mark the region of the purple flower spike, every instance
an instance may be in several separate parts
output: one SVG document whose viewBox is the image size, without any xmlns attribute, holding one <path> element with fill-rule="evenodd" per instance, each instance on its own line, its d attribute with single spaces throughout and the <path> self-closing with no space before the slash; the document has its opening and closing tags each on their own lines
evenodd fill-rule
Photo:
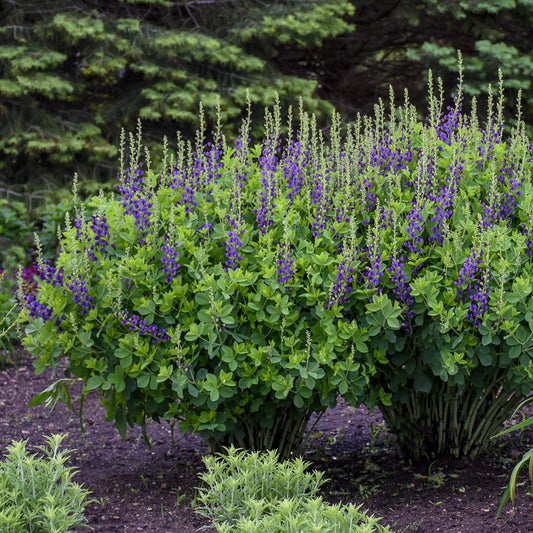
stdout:
<svg viewBox="0 0 533 533">
<path fill-rule="evenodd" d="M 349 297 L 352 291 L 354 267 L 350 266 L 354 259 L 352 256 L 352 261 L 350 261 L 345 258 L 340 262 L 337 268 L 336 282 L 335 283 L 331 294 L 325 307 L 327 310 L 337 303 L 340 304 L 349 301 Z"/>
<path fill-rule="evenodd" d="M 107 223 L 107 218 L 103 213 L 98 215 L 93 215 L 91 220 L 90 227 L 94 235 L 94 240 L 88 253 L 89 257 L 94 261 L 96 261 L 94 251 L 97 250 L 104 254 L 108 245 L 109 233 L 109 227 Z"/>
<path fill-rule="evenodd" d="M 71 282 L 66 284 L 66 288 L 70 291 L 73 299 L 75 303 L 81 307 L 81 314 L 86 315 L 90 309 L 94 309 L 95 307 L 92 303 L 93 297 L 88 294 L 89 290 L 86 285 L 87 285 L 86 280 L 82 280 L 80 275 L 74 280 L 70 275 L 66 278 Z"/>
<path fill-rule="evenodd" d="M 234 270 L 238 267 L 238 263 L 244 258 L 240 254 L 239 249 L 245 244 L 240 240 L 240 236 L 244 234 L 245 230 L 241 229 L 243 224 L 242 220 L 237 221 L 230 217 L 229 222 L 231 229 L 228 233 L 227 241 L 225 243 L 227 260 L 225 263 L 225 271 L 229 268 Z"/>
<path fill-rule="evenodd" d="M 180 266 L 180 265 L 177 261 L 179 254 L 177 249 L 177 245 L 174 241 L 167 233 L 164 238 L 165 244 L 160 248 L 164 255 L 161 260 L 165 266 L 162 270 L 166 273 L 166 278 L 165 278 L 168 283 L 171 283 L 173 279 L 176 275 Z"/>
<path fill-rule="evenodd" d="M 142 336 L 146 335 L 152 337 L 151 343 L 155 343 L 170 340 L 170 336 L 166 333 L 166 329 L 160 328 L 154 324 L 148 326 L 145 320 L 141 319 L 139 315 L 129 314 L 126 310 L 123 310 L 115 315 L 115 316 L 120 319 L 122 325 L 127 326 L 129 331 L 137 331 Z"/>
<path fill-rule="evenodd" d="M 153 196 L 153 191 L 151 187 L 146 184 L 143 178 L 144 172 L 141 168 L 141 163 L 137 169 L 127 169 L 123 176 L 119 176 L 120 183 L 117 188 L 121 195 L 120 203 L 125 209 L 124 213 L 134 215 L 135 223 L 141 236 L 141 242 L 145 242 L 143 238 L 149 230 L 150 224 L 151 209 L 153 205 L 150 201 Z"/>
<path fill-rule="evenodd" d="M 280 256 L 278 260 L 278 267 L 277 272 L 279 276 L 277 280 L 279 284 L 283 284 L 289 282 L 292 277 L 294 273 L 292 266 L 294 264 L 294 260 L 291 257 L 291 253 L 290 244 L 286 241 L 281 244 L 280 250 Z"/>
</svg>

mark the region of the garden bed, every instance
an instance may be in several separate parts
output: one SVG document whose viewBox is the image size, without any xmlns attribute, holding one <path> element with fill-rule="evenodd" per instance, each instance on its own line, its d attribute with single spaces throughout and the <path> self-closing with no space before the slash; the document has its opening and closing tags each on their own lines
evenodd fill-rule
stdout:
<svg viewBox="0 0 533 533">
<path fill-rule="evenodd" d="M 533 501 L 527 493 L 526 472 L 519 479 L 517 511 L 513 513 L 509 502 L 498 520 L 496 513 L 502 493 L 514 465 L 533 442 L 533 429 L 499 439 L 489 453 L 473 461 L 441 459 L 409 465 L 394 451 L 394 442 L 378 413 L 370 414 L 366 408 L 355 409 L 341 402 L 319 421 L 305 450 L 305 456 L 316 469 L 324 470 L 329 481 L 325 486 L 324 497 L 331 502 L 360 503 L 397 532 L 417 532 L 476 533 L 489 530 L 502 533 L 524 533 L 533 531 Z M 70 463 L 80 470 L 75 480 L 89 487 L 94 497 L 103 500 L 104 506 L 91 504 L 87 511 L 89 523 L 95 532 L 146 532 L 169 533 L 196 532 L 209 523 L 194 513 L 195 488 L 199 483 L 197 475 L 203 468 L 202 457 L 208 452 L 205 443 L 197 436 L 174 434 L 174 445 L 168 424 L 148 424 L 148 434 L 153 444 L 148 448 L 137 428 L 129 433 L 127 440 L 122 442 L 113 424 L 104 422 L 104 409 L 98 405 L 97 393 L 87 396 L 84 412 L 85 434 L 81 433 L 77 418 L 60 403 L 53 413 L 41 406 L 27 408 L 31 398 L 51 383 L 50 371 L 35 377 L 29 358 L 20 365 L 0 371 L 0 454 L 4 454 L 10 440 L 29 439 L 29 449 L 45 444 L 43 435 L 68 432 L 65 446 L 74 449 Z"/>
</svg>

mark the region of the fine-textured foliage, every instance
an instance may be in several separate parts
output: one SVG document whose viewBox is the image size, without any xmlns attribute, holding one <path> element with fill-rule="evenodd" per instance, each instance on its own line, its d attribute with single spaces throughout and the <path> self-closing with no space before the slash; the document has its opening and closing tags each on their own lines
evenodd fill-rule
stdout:
<svg viewBox="0 0 533 533">
<path fill-rule="evenodd" d="M 57 182 L 70 181 L 75 170 L 84 176 L 109 177 L 121 127 L 133 129 L 138 116 L 145 121 L 145 130 L 158 138 L 166 131 L 173 140 L 176 129 L 194 131 L 198 123 L 197 109 L 200 101 L 204 103 L 209 117 L 214 120 L 216 103 L 220 99 L 224 122 L 236 132 L 245 100 L 245 89 L 249 87 L 252 102 L 259 111 L 273 103 L 275 91 L 282 99 L 303 97 L 309 110 L 328 114 L 331 108 L 324 100 L 314 98 L 317 82 L 309 77 L 297 77 L 280 71 L 273 62 L 279 43 L 295 47 L 317 48 L 326 39 L 352 29 L 342 18 L 355 10 L 347 0 L 277 0 L 268 4 L 254 0 L 233 0 L 229 2 L 141 2 L 134 0 L 92 1 L 55 1 L 53 10 L 39 1 L 31 0 L 23 3 L 6 0 L 0 6 L 0 130 L 0 180 L 12 184 L 51 178 Z"/>
<path fill-rule="evenodd" d="M 69 450 L 59 450 L 65 435 L 54 435 L 46 438 L 48 446 L 39 448 L 44 455 L 43 459 L 27 453 L 25 441 L 14 442 L 8 448 L 4 461 L 0 463 L 0 521 L 1 531 L 5 533 L 65 533 L 72 532 L 85 525 L 84 510 L 88 503 L 88 491 L 72 481 L 75 472 L 73 468 L 65 466 L 69 456 Z"/>
<path fill-rule="evenodd" d="M 378 519 L 368 515 L 357 506 L 328 505 L 318 495 L 319 488 L 325 481 L 321 472 L 306 472 L 309 465 L 299 458 L 280 462 L 277 453 L 251 453 L 230 448 L 218 456 L 208 456 L 203 460 L 208 471 L 199 475 L 205 486 L 200 488 L 196 512 L 210 519 L 219 533 L 306 533 L 310 532 L 331 533 L 359 533 L 390 532 L 389 528 L 379 526 Z"/>
</svg>

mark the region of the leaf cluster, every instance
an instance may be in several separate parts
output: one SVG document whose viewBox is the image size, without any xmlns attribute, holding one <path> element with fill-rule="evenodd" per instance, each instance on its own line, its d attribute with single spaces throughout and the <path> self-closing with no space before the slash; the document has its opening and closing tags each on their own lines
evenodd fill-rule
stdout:
<svg viewBox="0 0 533 533">
<path fill-rule="evenodd" d="M 39 448 L 44 457 L 38 457 L 27 452 L 26 441 L 13 442 L 8 448 L 4 461 L 0 463 L 0 522 L 3 531 L 14 533 L 43 533 L 48 532 L 67 533 L 86 525 L 84 511 L 89 502 L 89 492 L 73 481 L 75 469 L 66 466 L 69 456 L 69 450 L 60 450 L 60 445 L 67 435 L 53 435 L 46 438 L 47 446 Z"/>
<path fill-rule="evenodd" d="M 234 448 L 227 448 L 224 454 L 203 458 L 208 472 L 199 475 L 205 486 L 199 489 L 199 504 L 196 511 L 212 521 L 218 532 L 257 532 L 280 533 L 288 531 L 296 533 L 302 532 L 332 532 L 339 531 L 354 533 L 390 532 L 389 528 L 380 526 L 377 519 L 361 510 L 360 506 L 349 505 L 345 506 L 327 504 L 318 495 L 319 488 L 324 482 L 321 471 L 305 472 L 309 466 L 300 459 L 281 461 L 275 452 L 264 453 L 240 451 Z"/>
</svg>

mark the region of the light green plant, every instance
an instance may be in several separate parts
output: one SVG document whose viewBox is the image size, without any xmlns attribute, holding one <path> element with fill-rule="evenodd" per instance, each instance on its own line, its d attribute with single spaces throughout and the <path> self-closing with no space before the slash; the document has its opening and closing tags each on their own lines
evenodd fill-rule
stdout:
<svg viewBox="0 0 533 533">
<path fill-rule="evenodd" d="M 199 488 L 199 501 L 196 512 L 210 519 L 219 533 L 264 532 L 272 533 L 345 532 L 363 533 L 380 532 L 390 532 L 389 528 L 377 526 L 378 519 L 368 515 L 358 506 L 328 505 L 317 494 L 324 481 L 322 472 L 305 472 L 310 465 L 300 458 L 279 462 L 279 455 L 274 451 L 263 453 L 242 451 L 231 447 L 226 449 L 226 453 L 203 458 L 208 471 L 199 475 L 206 486 Z"/>
<path fill-rule="evenodd" d="M 66 435 L 53 435 L 46 438 L 48 446 L 38 448 L 44 455 L 44 459 L 30 454 L 26 450 L 27 441 L 16 441 L 9 446 L 4 460 L 0 465 L 0 525 L 2 533 L 64 533 L 73 531 L 78 527 L 87 527 L 84 513 L 86 505 L 95 501 L 86 499 L 90 492 L 71 480 L 76 472 L 74 468 L 65 466 L 70 454 L 70 450 L 59 450 L 60 446 Z"/>
</svg>

